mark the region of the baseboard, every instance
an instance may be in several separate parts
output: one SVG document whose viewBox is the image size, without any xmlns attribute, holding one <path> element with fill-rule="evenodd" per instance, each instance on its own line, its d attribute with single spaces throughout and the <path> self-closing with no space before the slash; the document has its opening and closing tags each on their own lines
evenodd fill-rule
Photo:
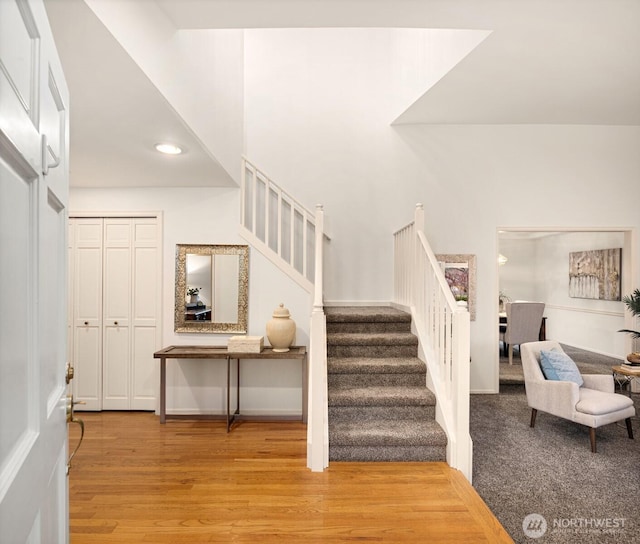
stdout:
<svg viewBox="0 0 640 544">
<path fill-rule="evenodd" d="M 586 351 L 587 351 L 608 357 L 616 359 L 625 359 L 625 356 L 621 356 L 616 354 L 612 354 L 604 352 L 588 347 L 581 346 L 565 342 L 559 340 L 558 342 L 561 344 Z"/>
<path fill-rule="evenodd" d="M 339 301 L 333 301 L 325 300 L 323 303 L 324 306 L 335 307 L 358 306 L 392 306 L 391 302 L 387 301 L 361 301 L 363 300 L 355 301 L 347 301 L 343 300 Z"/>
<path fill-rule="evenodd" d="M 473 389 L 475 390 L 470 390 L 470 394 L 499 394 L 499 392 L 500 391 L 491 389 L 492 390 L 486 389 Z"/>
</svg>

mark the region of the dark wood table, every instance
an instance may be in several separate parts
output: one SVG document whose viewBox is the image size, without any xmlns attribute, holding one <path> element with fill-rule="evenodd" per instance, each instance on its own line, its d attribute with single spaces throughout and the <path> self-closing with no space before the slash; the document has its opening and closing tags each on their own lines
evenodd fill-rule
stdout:
<svg viewBox="0 0 640 544">
<path fill-rule="evenodd" d="M 166 415 L 166 367 L 167 359 L 225 360 L 227 364 L 226 387 L 226 410 L 227 432 L 230 431 L 232 423 L 237 419 L 262 419 L 260 418 L 249 418 L 240 414 L 240 360 L 245 359 L 299 359 L 302 364 L 302 415 L 300 419 L 306 423 L 307 417 L 308 373 L 306 351 L 306 346 L 293 346 L 286 352 L 276 352 L 270 347 L 265 348 L 259 353 L 238 352 L 228 351 L 227 346 L 169 346 L 154 353 L 154 358 L 160 359 L 160 423 L 164 424 L 167 418 L 184 418 L 215 419 L 220 417 L 201 415 L 194 416 L 182 415 Z M 235 411 L 231 413 L 230 399 L 231 379 L 231 359 L 236 359 L 236 377 L 237 399 Z M 275 416 L 268 419 L 292 419 L 286 416 Z"/>
</svg>

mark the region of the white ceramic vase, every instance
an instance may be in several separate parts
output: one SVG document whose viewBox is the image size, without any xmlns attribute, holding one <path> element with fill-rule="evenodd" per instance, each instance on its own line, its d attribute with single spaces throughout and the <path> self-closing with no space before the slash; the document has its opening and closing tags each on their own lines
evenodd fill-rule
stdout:
<svg viewBox="0 0 640 544">
<path fill-rule="evenodd" d="M 272 318 L 267 322 L 266 329 L 266 334 L 274 352 L 287 352 L 294 341 L 296 330 L 296 324 L 294 320 L 290 318 L 290 312 L 282 303 L 274 310 Z"/>
</svg>

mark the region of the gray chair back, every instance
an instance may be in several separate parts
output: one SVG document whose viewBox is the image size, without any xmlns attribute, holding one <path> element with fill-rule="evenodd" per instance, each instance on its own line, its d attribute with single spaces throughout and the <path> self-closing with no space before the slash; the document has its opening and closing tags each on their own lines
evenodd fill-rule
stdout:
<svg viewBox="0 0 640 544">
<path fill-rule="evenodd" d="M 545 304 L 541 302 L 513 302 L 506 304 L 507 326 L 504 336 L 504 341 L 509 345 L 519 345 L 523 343 L 538 341 L 539 335 Z"/>
</svg>

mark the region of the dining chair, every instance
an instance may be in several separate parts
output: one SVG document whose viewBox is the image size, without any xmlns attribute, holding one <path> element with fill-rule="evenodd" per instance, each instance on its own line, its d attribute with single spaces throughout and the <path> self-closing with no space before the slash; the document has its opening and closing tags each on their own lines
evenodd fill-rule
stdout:
<svg viewBox="0 0 640 544">
<path fill-rule="evenodd" d="M 524 343 L 538 341 L 545 304 L 541 302 L 509 302 L 505 304 L 506 316 L 506 326 L 502 325 L 500 329 L 500 339 L 505 345 L 509 359 L 509 364 L 513 365 L 513 354 L 514 346 Z"/>
</svg>

